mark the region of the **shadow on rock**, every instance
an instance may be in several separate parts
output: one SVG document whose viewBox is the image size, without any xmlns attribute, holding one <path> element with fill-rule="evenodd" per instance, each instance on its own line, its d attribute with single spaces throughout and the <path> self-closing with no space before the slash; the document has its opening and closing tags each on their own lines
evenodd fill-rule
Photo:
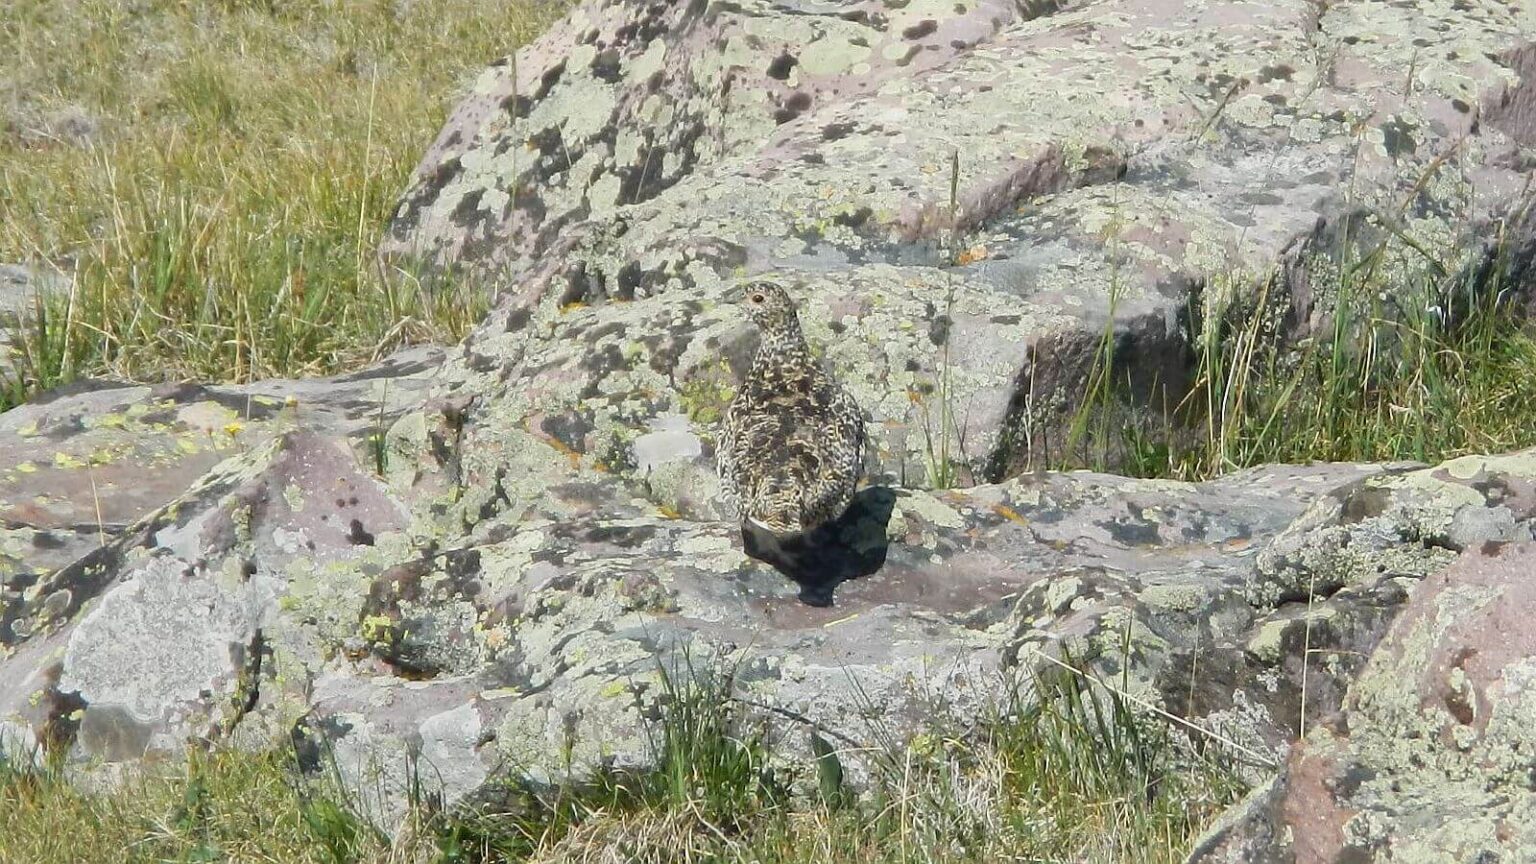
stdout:
<svg viewBox="0 0 1536 864">
<path fill-rule="evenodd" d="M 842 516 L 810 533 L 778 537 L 751 525 L 742 525 L 743 548 L 748 556 L 771 565 L 800 586 L 799 599 L 808 605 L 824 607 L 832 605 L 835 588 L 843 582 L 875 573 L 884 565 L 889 545 L 885 530 L 894 510 L 895 492 L 885 487 L 869 487 L 858 492 Z"/>
</svg>

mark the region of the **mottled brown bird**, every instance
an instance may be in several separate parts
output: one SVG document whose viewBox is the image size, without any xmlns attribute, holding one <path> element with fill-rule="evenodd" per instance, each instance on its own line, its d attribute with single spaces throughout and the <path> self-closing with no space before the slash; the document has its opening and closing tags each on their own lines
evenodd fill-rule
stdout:
<svg viewBox="0 0 1536 864">
<path fill-rule="evenodd" d="M 725 411 L 717 451 L 717 467 L 725 494 L 734 502 L 742 520 L 774 535 L 803 534 L 839 517 L 850 503 L 861 475 L 865 432 L 861 412 L 851 396 L 833 379 L 811 353 L 802 333 L 793 301 L 783 287 L 769 281 L 753 281 L 730 291 L 725 299 L 739 304 L 761 333 L 761 343 L 737 395 Z"/>
</svg>

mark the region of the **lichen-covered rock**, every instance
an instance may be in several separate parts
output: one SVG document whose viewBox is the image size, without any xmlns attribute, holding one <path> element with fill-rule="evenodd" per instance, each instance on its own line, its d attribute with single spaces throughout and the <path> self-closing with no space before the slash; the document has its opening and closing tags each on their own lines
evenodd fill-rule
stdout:
<svg viewBox="0 0 1536 864">
<path fill-rule="evenodd" d="M 1341 713 L 1309 727 L 1306 738 L 1291 750 L 1283 773 L 1226 816 L 1197 846 L 1190 862 L 1241 864 L 1338 861 L 1416 862 L 1523 861 L 1536 849 L 1536 686 L 1536 630 L 1529 626 L 1530 610 L 1536 607 L 1536 547 L 1530 543 L 1506 544 L 1490 540 L 1468 550 L 1454 565 L 1424 580 L 1348 691 Z"/>
<path fill-rule="evenodd" d="M 0 610 L 5 610 L 11 593 L 28 589 L 35 574 L 68 565 L 179 497 L 219 462 L 258 446 L 275 432 L 303 428 L 346 435 L 360 453 L 369 450 L 368 437 L 382 431 L 380 417 L 394 420 L 406 406 L 418 406 L 441 361 L 440 349 L 404 352 L 367 373 L 307 381 L 267 381 L 247 386 L 134 386 L 106 381 L 84 381 L 43 395 L 0 416 L 0 570 Z M 0 612 L 0 634 L 14 620 Z"/>
<path fill-rule="evenodd" d="M 1450 213 L 1498 214 L 1529 138 L 1525 12 L 1489 2 L 1208 4 L 1178 0 L 1107 0 L 1062 8 L 1009 2 L 651 3 L 588 0 L 536 45 L 486 72 L 435 146 L 396 216 L 396 247 L 442 265 L 497 274 L 506 289 L 495 314 L 458 350 L 420 353 L 343 379 L 213 388 L 80 387 L 0 416 L 0 744 L 15 755 L 47 747 L 81 768 L 178 750 L 198 738 L 255 746 L 293 739 L 306 765 L 337 765 L 382 825 L 393 825 L 417 781 L 449 803 L 480 800 L 511 778 L 540 782 L 654 764 L 652 733 L 677 677 L 729 670 L 733 695 L 771 719 L 792 759 L 812 730 L 857 752 L 927 728 L 935 713 L 974 718 L 1057 659 L 1122 682 L 1160 708 L 1214 730 L 1262 773 L 1303 729 L 1322 730 L 1416 587 L 1467 549 L 1534 538 L 1536 453 L 1459 459 L 1442 465 L 1263 467 L 1202 484 L 1027 471 L 1042 416 L 1065 412 L 1107 344 L 1141 397 L 1182 386 L 1191 307 L 1258 285 L 1283 286 L 1284 326 L 1301 336 L 1331 314 L 1319 274 L 1382 213 L 1395 213 L 1391 243 L 1449 241 Z M 873 482 L 816 540 L 763 549 L 719 516 L 711 434 L 753 350 L 747 326 L 715 303 L 722 280 L 770 268 L 798 281 L 807 333 L 871 415 Z M 955 449 L 963 490 L 928 490 L 943 441 Z"/>
<path fill-rule="evenodd" d="M 452 802 L 489 794 L 510 776 L 546 783 L 599 768 L 645 768 L 654 758 L 651 724 L 668 699 L 664 678 L 733 670 L 735 693 L 779 722 L 788 753 L 805 751 L 809 730 L 863 746 L 923 730 L 942 713 L 972 718 L 997 705 L 1051 655 L 1125 682 L 1160 706 L 1217 729 L 1260 763 L 1330 713 L 1412 587 L 1466 543 L 1531 538 L 1536 456 L 1459 460 L 1437 469 L 1345 465 L 1254 470 L 1204 485 L 1085 474 L 1034 475 L 951 493 L 882 486 L 867 488 L 822 546 L 780 558 L 747 548 L 730 523 L 673 512 L 647 498 L 647 485 L 585 457 L 562 438 L 565 426 L 505 422 L 508 402 L 493 402 L 464 430 L 462 399 L 442 396 L 399 418 L 384 438 L 397 446 L 386 467 L 344 436 L 270 425 L 182 493 L 71 563 L 34 572 L 7 593 L 0 647 L 0 719 L 8 748 L 51 745 L 83 765 L 124 762 L 207 738 L 258 744 L 294 734 L 311 761 L 323 758 L 369 792 L 368 806 L 382 824 L 394 824 L 411 784 L 427 777 Z M 641 447 L 651 468 L 698 458 L 692 444 L 668 436 Z M 861 766 L 848 759 L 849 780 L 861 782 Z M 796 594 L 835 603 L 805 606 Z M 449 455 L 451 441 L 475 445 Z"/>
<path fill-rule="evenodd" d="M 1536 21 L 1507 3 L 1451 0 L 1395 5 L 1364 1 L 1244 4 L 1195 0 L 1098 0 L 1074 4 L 931 0 L 821 3 L 584 1 L 542 39 L 484 71 L 424 158 L 394 217 L 392 252 L 442 268 L 490 277 L 505 295 L 495 317 L 529 353 L 569 342 L 570 328 L 624 334 L 569 388 L 577 395 L 619 357 L 649 363 L 646 404 L 631 405 L 623 427 L 639 435 L 657 415 L 687 413 L 703 427 L 710 408 L 689 404 L 716 385 L 709 359 L 731 344 L 709 319 L 676 307 L 709 302 L 723 278 L 772 270 L 800 283 L 813 339 L 824 344 L 882 430 L 880 464 L 893 475 L 912 470 L 952 407 L 960 461 L 978 479 L 1001 480 L 1061 445 L 1059 431 L 1112 333 L 1112 380 L 1159 416 L 1189 388 L 1192 333 L 1230 308 L 1263 307 L 1273 339 L 1331 332 L 1341 266 L 1372 255 L 1384 280 L 1434 282 L 1437 263 L 1485 273 L 1488 256 L 1468 240 L 1498 237 L 1518 248 L 1516 271 L 1528 266 L 1536 235 L 1520 197 L 1526 187 Z M 554 413 L 598 411 L 592 396 L 563 395 Z M 644 338 L 678 344 L 674 351 L 639 350 Z M 1395 298 L 1418 309 L 1442 298 Z"/>
</svg>

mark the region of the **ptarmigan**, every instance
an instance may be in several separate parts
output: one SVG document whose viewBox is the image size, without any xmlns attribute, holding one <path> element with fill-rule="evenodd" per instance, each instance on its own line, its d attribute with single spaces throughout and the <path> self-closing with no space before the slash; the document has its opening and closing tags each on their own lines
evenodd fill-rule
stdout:
<svg viewBox="0 0 1536 864">
<path fill-rule="evenodd" d="M 730 291 L 725 298 L 742 306 L 761 334 L 761 342 L 738 393 L 724 413 L 717 449 L 717 467 L 725 494 L 734 502 L 742 521 L 775 535 L 801 535 L 840 517 L 852 499 L 862 470 L 865 428 L 858 404 L 816 361 L 803 337 L 793 301 L 782 287 L 770 281 L 753 281 Z"/>
</svg>

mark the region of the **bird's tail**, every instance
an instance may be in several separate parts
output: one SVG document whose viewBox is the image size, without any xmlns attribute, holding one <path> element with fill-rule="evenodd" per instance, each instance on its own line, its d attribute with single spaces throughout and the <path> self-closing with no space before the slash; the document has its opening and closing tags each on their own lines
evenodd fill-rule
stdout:
<svg viewBox="0 0 1536 864">
<path fill-rule="evenodd" d="M 777 534 L 801 533 L 803 516 L 802 485 L 794 478 L 781 475 L 772 475 L 760 481 L 745 515 L 748 520 L 767 530 Z"/>
</svg>

